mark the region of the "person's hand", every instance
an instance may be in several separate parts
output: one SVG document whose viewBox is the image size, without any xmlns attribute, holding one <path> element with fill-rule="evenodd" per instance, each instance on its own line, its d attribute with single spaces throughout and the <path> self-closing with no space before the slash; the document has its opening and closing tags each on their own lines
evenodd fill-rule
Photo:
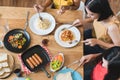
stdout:
<svg viewBox="0 0 120 80">
<path fill-rule="evenodd" d="M 81 23 L 80 19 L 77 19 L 71 24 L 77 26 L 81 26 L 82 25 L 82 21 Z"/>
<path fill-rule="evenodd" d="M 87 63 L 95 59 L 98 55 L 99 54 L 91 54 L 83 56 L 82 56 L 80 60 L 80 64 L 83 65 L 86 63 Z"/>
<path fill-rule="evenodd" d="M 36 4 L 34 6 L 35 11 L 38 12 L 43 12 L 44 11 L 44 7 L 40 5 Z"/>
<path fill-rule="evenodd" d="M 94 46 L 98 44 L 98 40 L 94 38 L 90 38 L 92 39 L 87 39 L 81 42 L 85 43 L 85 45 L 87 45 Z"/>
<path fill-rule="evenodd" d="M 62 14 L 66 11 L 65 10 L 59 9 L 57 12 L 57 14 Z"/>
<path fill-rule="evenodd" d="M 64 12 L 69 9 L 66 9 L 70 6 L 61 6 L 59 10 L 56 12 L 59 14 L 61 14 L 66 13 Z"/>
</svg>

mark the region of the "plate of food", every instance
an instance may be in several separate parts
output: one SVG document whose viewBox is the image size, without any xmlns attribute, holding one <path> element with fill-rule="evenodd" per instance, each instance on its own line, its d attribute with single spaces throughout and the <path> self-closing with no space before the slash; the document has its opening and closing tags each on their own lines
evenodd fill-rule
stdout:
<svg viewBox="0 0 120 80">
<path fill-rule="evenodd" d="M 58 72 L 57 72 L 53 78 L 53 80 L 83 80 L 81 75 L 76 71 L 72 70 L 74 69 L 67 68 L 65 69 L 63 69 Z"/>
<path fill-rule="evenodd" d="M 5 36 L 3 42 L 5 47 L 10 51 L 17 53 L 21 53 L 22 52 L 29 47 L 31 38 L 30 37 L 29 33 L 26 31 L 22 29 L 12 29 L 14 30 L 10 30 Z"/>
<path fill-rule="evenodd" d="M 50 69 L 53 73 L 54 72 L 62 68 L 64 63 L 64 57 L 63 53 L 59 53 L 53 57 L 50 63 Z"/>
<path fill-rule="evenodd" d="M 14 60 L 13 56 L 5 53 L 0 53 L 0 79 L 4 79 L 10 76 L 13 70 L 14 66 Z"/>
<path fill-rule="evenodd" d="M 29 26 L 32 32 L 38 35 L 46 35 L 50 33 L 54 30 L 55 26 L 56 23 L 54 18 L 51 14 L 43 12 L 42 12 L 40 13 L 39 13 L 42 18 L 42 20 L 39 19 L 39 17 L 38 13 L 34 14 L 30 19 L 29 24 Z"/>
<path fill-rule="evenodd" d="M 81 35 L 79 30 L 75 27 L 74 26 L 68 29 L 67 28 L 73 25 L 67 24 L 63 24 L 65 25 L 61 25 L 55 32 L 55 35 L 54 36 L 56 41 L 60 46 L 68 48 L 76 46 L 79 42 L 81 38 Z M 65 28 L 66 28 L 66 29 L 65 30 Z M 63 31 L 63 29 L 64 29 L 64 30 Z"/>
</svg>

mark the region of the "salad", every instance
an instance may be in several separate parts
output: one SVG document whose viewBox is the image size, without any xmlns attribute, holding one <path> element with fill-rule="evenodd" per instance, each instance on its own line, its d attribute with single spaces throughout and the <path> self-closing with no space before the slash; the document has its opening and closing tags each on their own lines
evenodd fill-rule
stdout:
<svg viewBox="0 0 120 80">
<path fill-rule="evenodd" d="M 64 62 L 64 58 L 63 53 L 60 53 L 58 54 L 53 57 L 51 62 L 50 63 L 50 70 L 54 72 L 60 69 L 62 68 L 60 67 L 62 67 Z"/>
<path fill-rule="evenodd" d="M 11 45 L 12 47 L 20 49 L 22 48 L 26 41 L 26 39 L 22 33 L 18 33 L 16 34 L 10 35 L 8 39 L 8 41 Z"/>
</svg>

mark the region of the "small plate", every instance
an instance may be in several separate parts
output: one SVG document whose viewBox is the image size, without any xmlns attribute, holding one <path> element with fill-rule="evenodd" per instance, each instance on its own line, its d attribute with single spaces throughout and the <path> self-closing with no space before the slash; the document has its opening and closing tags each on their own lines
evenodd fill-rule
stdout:
<svg viewBox="0 0 120 80">
<path fill-rule="evenodd" d="M 64 57 L 63 53 L 59 53 L 53 57 L 50 63 L 50 69 L 53 73 L 54 72 L 58 70 L 61 69 L 64 63 Z M 55 61 L 57 63 L 56 66 L 60 65 L 58 64 L 60 63 L 61 64 L 58 68 L 54 69 L 52 67 L 52 62 Z M 59 58 L 59 56 L 60 56 L 60 57 Z"/>
<path fill-rule="evenodd" d="M 53 78 L 53 80 L 56 80 L 57 75 L 61 73 L 63 73 L 63 74 L 68 72 L 73 72 L 73 73 L 71 73 L 72 77 L 72 80 L 83 80 L 81 75 L 76 71 L 74 73 L 73 71 L 73 69 L 67 68 L 68 69 L 63 69 L 58 72 Z"/>
<path fill-rule="evenodd" d="M 74 26 L 68 29 L 68 30 L 72 31 L 72 32 L 74 36 L 74 40 L 71 41 L 74 43 L 70 44 L 68 43 L 70 42 L 65 42 L 61 40 L 60 36 L 61 34 L 64 30 L 62 32 L 62 29 L 66 28 L 72 25 L 68 24 L 63 24 L 65 25 L 61 25 L 55 32 L 55 35 L 54 36 L 56 41 L 60 46 L 68 48 L 76 46 L 79 42 L 81 38 L 80 31 L 75 27 Z M 77 42 L 74 41 L 78 40 L 77 41 Z"/>
<path fill-rule="evenodd" d="M 34 14 L 30 19 L 29 26 L 32 32 L 38 35 L 46 35 L 50 33 L 54 30 L 55 26 L 56 23 L 54 18 L 51 14 L 43 12 L 42 12 L 40 13 L 39 13 L 42 18 L 44 19 L 48 19 L 50 21 L 50 25 L 49 28 L 48 28 L 44 30 L 37 27 L 37 23 L 36 25 L 38 19 L 39 19 L 38 13 Z"/>
</svg>

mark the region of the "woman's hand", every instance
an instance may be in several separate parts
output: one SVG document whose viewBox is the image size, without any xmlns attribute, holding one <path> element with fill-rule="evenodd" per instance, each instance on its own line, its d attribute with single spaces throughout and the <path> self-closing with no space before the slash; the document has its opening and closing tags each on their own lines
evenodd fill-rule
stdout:
<svg viewBox="0 0 120 80">
<path fill-rule="evenodd" d="M 92 54 L 86 55 L 81 57 L 80 62 L 81 65 L 85 65 L 84 64 L 89 62 L 93 60 L 98 56 L 101 54 L 99 53 L 97 54 Z"/>
<path fill-rule="evenodd" d="M 43 12 L 44 11 L 44 7 L 40 5 L 36 4 L 34 6 L 35 11 L 38 12 Z"/>
<path fill-rule="evenodd" d="M 59 10 L 57 12 L 58 14 L 62 14 L 66 12 L 65 11 L 70 9 L 70 6 L 61 6 Z"/>
<path fill-rule="evenodd" d="M 87 45 L 94 46 L 98 44 L 98 40 L 94 38 L 90 38 L 92 39 L 87 39 L 81 42 L 85 43 L 85 45 Z"/>
<path fill-rule="evenodd" d="M 82 25 L 82 21 L 79 20 L 81 19 L 77 19 L 71 24 L 77 26 L 81 26 Z"/>
</svg>

